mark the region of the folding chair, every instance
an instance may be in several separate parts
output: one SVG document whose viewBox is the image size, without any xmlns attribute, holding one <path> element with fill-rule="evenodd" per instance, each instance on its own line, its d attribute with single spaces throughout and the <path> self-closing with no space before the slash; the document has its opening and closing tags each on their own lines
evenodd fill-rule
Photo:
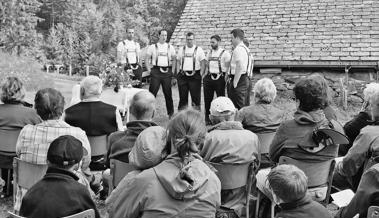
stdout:
<svg viewBox="0 0 379 218">
<path fill-rule="evenodd" d="M 13 189 L 14 187 L 13 198 L 15 202 L 16 196 L 16 192 L 17 186 L 19 186 L 26 189 L 29 189 L 37 182 L 46 174 L 47 166 L 48 165 L 39 165 L 27 162 L 16 157 L 15 156 L 13 163 Z"/>
<path fill-rule="evenodd" d="M 7 171 L 6 191 L 6 195 L 9 196 L 10 194 L 12 167 L 13 169 L 13 158 L 16 157 L 16 143 L 21 129 L 12 129 L 10 130 L 0 130 L 0 158 L 4 159 L 5 160 L 9 160 L 9 163 L 5 163 L 1 165 L 0 166 L 1 169 L 6 169 Z"/>
<path fill-rule="evenodd" d="M 119 183 L 128 173 L 137 169 L 134 165 L 114 159 L 110 159 L 110 180 L 109 185 L 110 183 L 109 192 L 110 194 L 112 191 Z"/>
<path fill-rule="evenodd" d="M 246 186 L 245 196 L 246 200 L 245 204 L 246 208 L 246 217 L 249 217 L 249 206 L 250 198 L 249 194 L 251 190 L 252 182 L 254 174 L 253 163 L 239 164 L 216 163 L 209 162 L 217 171 L 216 175 L 217 175 L 221 182 L 221 190 L 229 190 L 238 188 Z"/>
<path fill-rule="evenodd" d="M 379 218 L 379 206 L 370 206 L 368 209 L 367 218 Z"/>
<path fill-rule="evenodd" d="M 268 157 L 269 149 L 272 141 L 276 133 L 277 132 L 270 132 L 268 133 L 254 133 L 257 135 L 260 142 L 260 146 L 259 149 L 261 156 L 261 162 L 260 169 L 265 168 L 271 167 L 271 162 Z"/>
<path fill-rule="evenodd" d="M 107 139 L 108 139 L 107 135 L 103 135 L 99 136 L 88 136 L 89 144 L 90 142 L 91 152 L 91 156 L 98 156 L 105 155 L 107 152 Z"/>
<path fill-rule="evenodd" d="M 95 218 L 95 213 L 93 209 L 89 209 L 87 210 L 86 210 L 76 214 L 64 217 L 61 218 Z M 9 211 L 8 210 L 8 214 L 10 218 L 24 218 L 24 217 L 17 215 Z"/>
<path fill-rule="evenodd" d="M 313 162 L 305 162 L 293 159 L 293 158 L 282 156 L 279 159 L 279 164 L 291 164 L 296 166 L 304 172 L 308 178 L 308 191 L 312 191 L 313 188 L 318 188 L 323 187 L 325 189 L 321 191 L 325 194 L 319 198 L 313 200 L 320 201 L 325 207 L 329 203 L 333 174 L 334 169 L 335 165 L 335 161 L 334 159 L 322 162 L 317 163 Z"/>
</svg>

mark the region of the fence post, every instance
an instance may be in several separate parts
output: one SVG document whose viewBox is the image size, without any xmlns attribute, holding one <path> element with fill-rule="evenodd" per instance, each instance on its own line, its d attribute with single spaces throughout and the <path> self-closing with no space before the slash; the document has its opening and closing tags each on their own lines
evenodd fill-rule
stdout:
<svg viewBox="0 0 379 218">
<path fill-rule="evenodd" d="M 86 65 L 86 76 L 89 76 L 89 67 L 90 66 Z"/>
<path fill-rule="evenodd" d="M 44 65 L 46 66 L 46 70 L 47 74 L 49 73 L 49 69 L 51 65 Z"/>
<path fill-rule="evenodd" d="M 70 63 L 69 68 L 69 76 L 72 76 L 72 65 Z"/>
</svg>

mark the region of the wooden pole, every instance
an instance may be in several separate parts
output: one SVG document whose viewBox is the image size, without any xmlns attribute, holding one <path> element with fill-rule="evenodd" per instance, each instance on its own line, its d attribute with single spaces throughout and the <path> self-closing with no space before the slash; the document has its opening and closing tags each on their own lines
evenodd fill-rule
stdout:
<svg viewBox="0 0 379 218">
<path fill-rule="evenodd" d="M 69 76 L 72 76 L 72 65 L 70 63 L 69 68 Z"/>
<path fill-rule="evenodd" d="M 89 67 L 90 66 L 86 65 L 86 76 L 89 76 Z"/>
</svg>

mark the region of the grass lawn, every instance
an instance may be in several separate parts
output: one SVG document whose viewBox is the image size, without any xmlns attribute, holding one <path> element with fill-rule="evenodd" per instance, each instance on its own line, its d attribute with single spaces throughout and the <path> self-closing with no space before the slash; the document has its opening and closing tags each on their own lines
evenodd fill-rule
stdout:
<svg viewBox="0 0 379 218">
<path fill-rule="evenodd" d="M 60 78 L 58 79 L 51 79 L 51 84 L 55 84 L 52 86 L 60 91 L 61 91 L 65 98 L 66 105 L 70 102 L 71 98 L 71 92 L 72 86 L 78 82 L 74 81 Z M 163 94 L 161 90 L 160 90 L 157 96 L 157 111 L 154 119 L 158 124 L 162 126 L 166 126 L 168 122 L 168 117 L 166 111 L 165 102 Z M 282 109 L 282 110 L 286 111 L 286 118 L 291 119 L 292 115 L 296 108 L 296 103 L 292 100 L 286 99 L 278 97 L 274 103 L 277 107 Z M 338 119 L 342 124 L 349 120 L 355 113 L 357 113 L 358 108 L 356 107 L 350 106 L 347 111 L 343 111 L 336 107 L 332 107 L 336 110 Z M 12 210 L 13 206 L 12 197 L 4 199 L 0 199 L 0 218 L 7 217 L 6 213 L 8 210 Z M 101 214 L 104 217 L 108 217 L 106 211 L 103 201 L 97 200 L 97 204 Z M 175 86 L 172 91 L 173 93 L 174 106 L 176 110 L 177 108 L 179 98 L 177 86 Z M 35 92 L 29 91 L 26 97 L 26 101 L 33 103 Z M 336 208 L 332 206 L 328 206 L 328 209 L 333 212 L 335 212 Z M 202 111 L 204 111 L 204 107 L 202 103 Z M 148 85 L 143 88 L 148 89 Z"/>
</svg>

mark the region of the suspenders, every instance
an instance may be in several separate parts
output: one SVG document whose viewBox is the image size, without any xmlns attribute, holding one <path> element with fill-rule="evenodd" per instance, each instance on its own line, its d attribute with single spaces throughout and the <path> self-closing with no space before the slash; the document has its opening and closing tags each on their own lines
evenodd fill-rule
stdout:
<svg viewBox="0 0 379 218">
<path fill-rule="evenodd" d="M 160 56 L 159 53 L 158 46 L 157 42 L 155 45 L 156 51 L 156 55 L 155 66 L 159 67 L 161 66 L 158 66 L 158 56 Z M 167 44 L 167 58 L 168 64 L 167 62 L 167 67 L 169 67 L 169 54 L 170 44 Z"/>
<path fill-rule="evenodd" d="M 137 42 L 134 41 L 135 47 L 134 52 L 136 53 L 136 63 L 134 64 L 138 64 L 139 62 L 137 52 Z M 131 65 L 128 59 L 128 57 L 126 54 L 126 63 L 129 65 Z M 129 51 L 133 51 L 133 50 L 126 49 L 128 54 Z M 126 46 L 125 40 L 124 42 L 123 40 L 123 45 Z"/>
<path fill-rule="evenodd" d="M 196 57 L 197 49 L 198 47 L 196 46 L 193 53 L 193 68 L 192 73 L 185 72 L 186 75 L 188 76 L 192 76 L 194 75 L 196 71 L 195 72 Z M 183 73 L 184 62 L 185 56 L 185 47 L 187 46 L 183 46 L 183 50 L 182 63 L 181 69 Z"/>
<path fill-rule="evenodd" d="M 223 53 L 226 51 L 223 49 L 220 54 L 218 58 L 217 58 L 219 70 L 219 73 L 211 73 L 209 71 L 209 67 L 208 69 L 208 73 L 210 73 L 211 77 L 214 80 L 218 80 L 220 77 L 222 73 L 221 62 L 221 60 Z M 212 61 L 214 61 L 214 58 L 212 56 L 212 49 L 210 52 L 210 58 L 209 62 Z"/>
</svg>

